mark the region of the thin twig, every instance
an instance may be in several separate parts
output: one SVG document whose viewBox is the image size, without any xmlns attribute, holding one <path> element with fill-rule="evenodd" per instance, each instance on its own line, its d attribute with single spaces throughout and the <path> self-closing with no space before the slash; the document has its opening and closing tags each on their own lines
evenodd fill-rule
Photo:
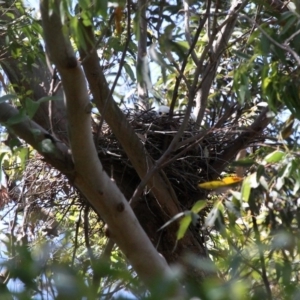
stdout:
<svg viewBox="0 0 300 300">
<path fill-rule="evenodd" d="M 284 45 L 286 45 L 296 36 L 300 34 L 300 29 L 298 30 L 294 33 L 288 38 L 285 40 Z"/>
</svg>

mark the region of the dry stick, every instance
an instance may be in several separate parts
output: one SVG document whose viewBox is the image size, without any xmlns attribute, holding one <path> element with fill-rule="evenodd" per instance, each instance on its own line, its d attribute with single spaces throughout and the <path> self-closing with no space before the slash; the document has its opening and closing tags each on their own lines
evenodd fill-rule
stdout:
<svg viewBox="0 0 300 300">
<path fill-rule="evenodd" d="M 173 64 L 176 68 L 179 74 L 178 80 L 180 81 L 182 79 L 184 80 L 188 89 L 189 95 L 189 97 L 187 109 L 182 123 L 177 133 L 174 137 L 170 145 L 163 155 L 162 156 L 156 163 L 159 166 L 175 148 L 178 141 L 182 135 L 186 127 L 189 120 L 190 115 L 193 102 L 196 91 L 195 88 L 197 84 L 198 80 L 198 75 L 194 77 L 194 79 L 192 87 L 191 88 L 188 82 L 188 81 L 184 75 L 184 70 L 186 66 L 188 58 L 195 46 L 202 28 L 203 28 L 204 25 L 206 20 L 202 21 L 198 28 L 196 35 L 188 53 L 182 65 L 181 69 L 179 69 L 179 67 L 173 60 Z M 175 104 L 174 97 L 173 97 L 172 101 L 173 107 Z M 179 88 L 179 83 L 178 86 Z"/>
<path fill-rule="evenodd" d="M 224 151 L 222 155 L 223 161 L 224 163 L 222 163 L 220 161 L 216 161 L 212 166 L 216 171 L 218 173 L 219 173 L 223 170 L 224 166 L 224 164 L 226 162 L 231 160 L 233 156 L 235 156 L 237 152 L 246 146 L 247 146 L 247 142 L 249 139 L 249 135 L 250 133 L 251 137 L 259 132 L 261 132 L 269 123 L 270 118 L 267 117 L 268 108 L 264 108 L 260 113 L 254 123 L 249 126 L 235 139 L 233 144 L 224 149 Z"/>
<path fill-rule="evenodd" d="M 130 12 L 131 14 L 130 5 L 130 0 L 127 0 L 127 36 L 123 53 L 119 64 L 119 68 L 115 79 L 112 88 L 111 88 L 104 105 L 103 110 L 101 113 L 101 119 L 98 127 L 97 132 L 96 138 L 98 139 L 99 134 L 101 130 L 103 124 L 106 111 L 108 106 L 108 102 L 109 102 L 111 98 L 121 73 L 124 63 L 127 51 L 129 46 L 130 40 L 131 29 L 130 24 L 131 19 L 130 18 Z"/>
</svg>

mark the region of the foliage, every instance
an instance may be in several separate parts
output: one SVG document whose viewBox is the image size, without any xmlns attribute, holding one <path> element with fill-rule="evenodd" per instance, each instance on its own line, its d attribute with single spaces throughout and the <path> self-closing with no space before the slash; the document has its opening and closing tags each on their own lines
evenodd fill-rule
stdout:
<svg viewBox="0 0 300 300">
<path fill-rule="evenodd" d="M 159 199 L 149 196 L 151 190 L 133 167 L 106 121 L 110 109 L 99 107 L 92 95 L 92 131 L 96 142 L 102 141 L 102 147 L 98 154 L 102 161 L 106 158 L 105 169 L 117 183 L 127 198 L 134 199 L 135 191 L 144 190 L 142 197 L 146 198 L 148 222 L 156 225 L 147 233 L 160 252 L 161 240 L 165 238 L 170 247 L 161 254 L 169 254 L 168 262 L 177 262 L 169 278 L 155 278 L 145 287 L 119 246 L 112 244 L 103 218 L 91 204 L 85 194 L 74 186 L 73 178 L 49 163 L 47 154 L 56 158 L 56 144 L 69 145 L 65 136 L 68 129 L 55 126 L 64 119 L 55 108 L 61 100 L 61 75 L 46 55 L 42 39 L 44 27 L 35 11 L 18 1 L 1 4 L 1 36 L 5 32 L 5 38 L 0 38 L 1 91 L 0 104 L 10 104 L 18 109 L 18 113 L 4 122 L 0 112 L 1 130 L 0 162 L 1 170 L 0 206 L 2 223 L 0 291 L 1 299 L 112 299 L 125 297 L 127 291 L 139 299 L 167 299 L 176 288 L 177 280 L 184 282 L 186 297 L 212 300 L 227 299 L 298 299 L 300 294 L 299 271 L 300 186 L 298 121 L 300 117 L 299 80 L 299 15 L 296 9 L 270 1 L 196 1 L 149 1 L 143 16 L 143 1 L 82 1 L 74 2 L 64 0 L 59 7 L 63 32 L 71 41 L 78 60 L 83 64 L 95 51 L 110 88 L 110 96 L 106 96 L 106 102 L 115 101 L 126 112 L 134 110 L 126 116 L 155 165 L 148 177 L 162 169 L 178 196 L 180 211 L 170 216 Z M 14 126 L 29 118 L 48 131 L 35 149 L 14 132 Z M 170 114 L 152 122 L 137 117 L 162 104 L 170 106 Z M 205 249 L 205 253 L 192 251 L 186 241 L 192 233 Z M 178 174 L 174 161 L 182 166 L 184 161 L 194 173 Z M 96 41 L 91 52 L 89 46 L 91 37 L 86 29 L 91 29 Z M 243 149 L 247 150 L 246 157 L 235 161 L 236 154 Z M 39 82 L 41 70 L 44 65 L 47 82 Z M 45 94 L 41 95 L 31 86 L 36 82 Z M 164 135 L 164 144 L 150 138 Z M 171 118 L 173 113 L 181 119 L 174 125 Z M 50 11 L 56 11 L 55 1 L 50 1 Z M 183 176 L 187 178 L 183 185 L 192 185 L 181 191 Z M 244 176 L 234 174 L 237 168 L 242 168 Z M 192 253 L 180 253 L 181 245 Z M 39 118 L 41 111 L 47 111 L 46 118 Z M 173 239 L 165 236 L 165 232 L 171 232 Z M 40 137 L 40 131 L 34 133 L 37 141 Z"/>
</svg>

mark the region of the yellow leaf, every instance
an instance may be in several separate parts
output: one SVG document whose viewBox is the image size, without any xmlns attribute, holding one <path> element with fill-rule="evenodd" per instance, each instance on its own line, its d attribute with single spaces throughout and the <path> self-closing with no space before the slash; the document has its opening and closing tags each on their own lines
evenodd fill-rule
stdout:
<svg viewBox="0 0 300 300">
<path fill-rule="evenodd" d="M 222 181 L 209 181 L 211 182 L 206 182 L 198 184 L 198 187 L 205 189 L 216 189 L 225 185 L 227 185 Z"/>
<path fill-rule="evenodd" d="M 243 178 L 236 176 L 229 176 L 231 177 L 226 177 L 221 180 L 207 182 L 198 184 L 198 187 L 205 189 L 217 190 L 224 187 L 226 188 L 230 188 L 234 186 L 243 180 Z"/>
<path fill-rule="evenodd" d="M 226 177 L 222 179 L 222 183 L 223 182 L 227 185 L 229 185 L 240 182 L 244 179 L 243 178 L 236 176 L 229 176 L 231 177 Z"/>
</svg>

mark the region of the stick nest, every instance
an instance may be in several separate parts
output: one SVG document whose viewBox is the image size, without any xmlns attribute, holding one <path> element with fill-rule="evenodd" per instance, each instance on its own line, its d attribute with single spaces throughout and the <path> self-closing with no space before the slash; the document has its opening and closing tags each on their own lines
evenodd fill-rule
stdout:
<svg viewBox="0 0 300 300">
<path fill-rule="evenodd" d="M 189 208 L 196 198 L 203 195 L 203 189 L 201 192 L 197 187 L 197 183 L 209 180 L 214 172 L 211 166 L 213 162 L 221 158 L 224 147 L 228 147 L 237 135 L 236 129 L 229 120 L 223 128 L 205 132 L 197 129 L 194 121 L 190 119 L 186 128 L 180 139 L 178 147 L 172 153 L 168 159 L 169 163 L 167 163 L 163 169 L 171 184 L 179 200 L 184 206 Z M 185 114 L 181 114 L 174 115 L 172 119 L 167 115 L 159 115 L 151 110 L 139 112 L 129 110 L 125 112 L 128 120 L 153 160 L 159 159 L 167 149 L 182 123 Z M 125 181 L 132 181 L 137 185 L 140 181 L 125 152 L 113 133 L 107 124 L 103 124 L 101 133 L 98 138 L 98 153 L 105 170 L 116 180 L 118 184 L 124 185 Z"/>
</svg>

